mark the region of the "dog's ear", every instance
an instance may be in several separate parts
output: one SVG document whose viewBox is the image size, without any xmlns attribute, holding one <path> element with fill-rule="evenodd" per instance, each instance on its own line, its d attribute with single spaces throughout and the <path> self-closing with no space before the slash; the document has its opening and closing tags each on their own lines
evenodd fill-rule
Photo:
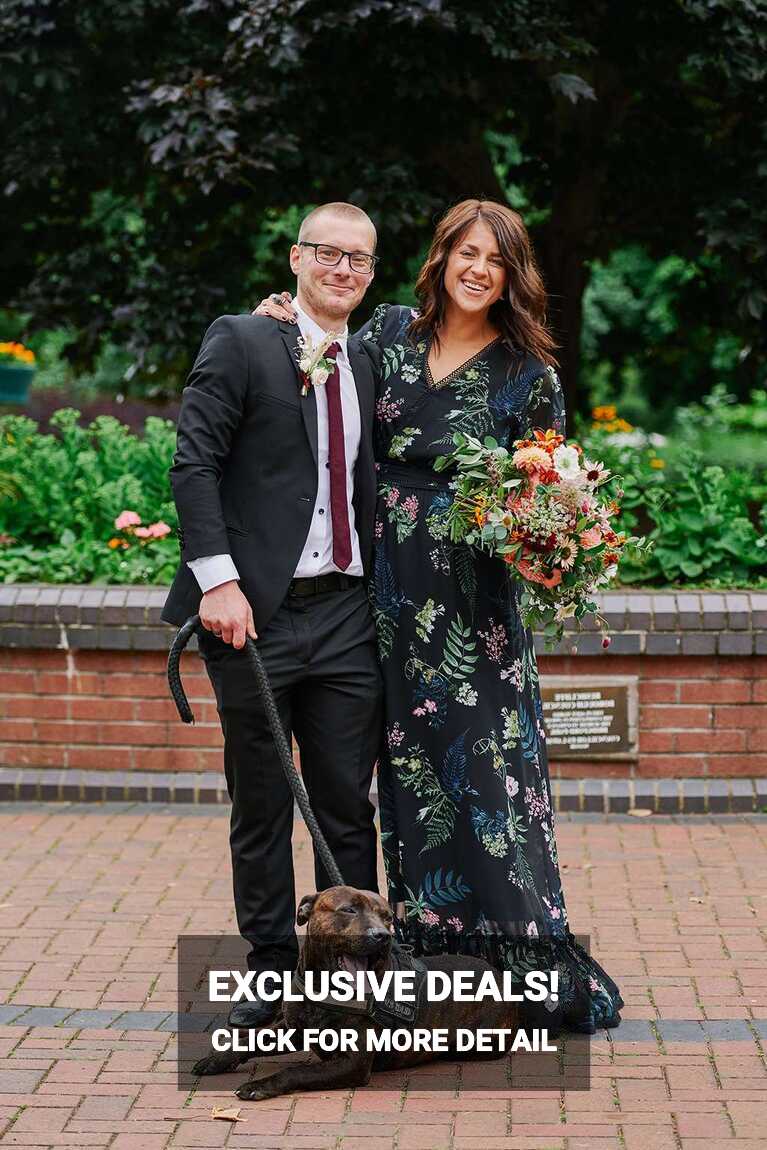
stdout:
<svg viewBox="0 0 767 1150">
<path fill-rule="evenodd" d="M 317 894 L 312 894 L 304 897 L 299 904 L 296 917 L 296 921 L 298 925 L 302 925 L 307 922 L 312 912 L 315 902 L 317 898 Z"/>
</svg>

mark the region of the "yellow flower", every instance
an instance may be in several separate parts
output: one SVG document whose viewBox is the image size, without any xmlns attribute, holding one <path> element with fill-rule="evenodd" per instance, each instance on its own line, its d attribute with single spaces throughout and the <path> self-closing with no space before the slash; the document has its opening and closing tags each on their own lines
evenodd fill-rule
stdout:
<svg viewBox="0 0 767 1150">
<path fill-rule="evenodd" d="M 616 409 L 615 405 L 603 405 L 595 407 L 592 411 L 592 418 L 596 421 L 613 420 L 616 416 Z"/>
<path fill-rule="evenodd" d="M 657 457 L 655 457 L 650 459 L 650 466 L 656 469 L 661 469 L 665 468 L 665 461 Z"/>
</svg>

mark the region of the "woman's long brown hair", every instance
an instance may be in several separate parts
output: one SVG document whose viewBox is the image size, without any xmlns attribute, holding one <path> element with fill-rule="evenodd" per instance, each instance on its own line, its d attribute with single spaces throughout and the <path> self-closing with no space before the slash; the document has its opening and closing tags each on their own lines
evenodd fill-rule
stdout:
<svg viewBox="0 0 767 1150">
<path fill-rule="evenodd" d="M 438 223 L 429 253 L 418 277 L 415 290 L 419 305 L 419 313 L 409 327 L 413 340 L 431 334 L 437 346 L 444 323 L 446 297 L 444 273 L 449 253 L 476 220 L 482 219 L 492 230 L 505 265 L 507 280 L 503 295 L 490 309 L 489 318 L 498 329 L 506 346 L 517 354 L 529 352 L 547 364 L 556 366 L 557 362 L 553 354 L 556 344 L 546 325 L 546 292 L 535 259 L 527 230 L 519 214 L 507 206 L 491 200 L 468 199 L 451 207 Z"/>
</svg>

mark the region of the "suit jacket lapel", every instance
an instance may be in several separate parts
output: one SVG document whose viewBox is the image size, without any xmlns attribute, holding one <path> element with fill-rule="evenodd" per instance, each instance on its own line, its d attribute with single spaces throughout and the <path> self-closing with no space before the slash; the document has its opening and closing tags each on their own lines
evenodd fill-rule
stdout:
<svg viewBox="0 0 767 1150">
<path fill-rule="evenodd" d="M 314 389 L 310 386 L 306 396 L 301 395 L 302 380 L 298 366 L 298 340 L 300 333 L 298 326 L 289 323 L 279 322 L 279 326 L 283 341 L 296 375 L 299 401 L 306 432 L 316 467 L 318 463 L 318 433 L 316 400 Z"/>
</svg>

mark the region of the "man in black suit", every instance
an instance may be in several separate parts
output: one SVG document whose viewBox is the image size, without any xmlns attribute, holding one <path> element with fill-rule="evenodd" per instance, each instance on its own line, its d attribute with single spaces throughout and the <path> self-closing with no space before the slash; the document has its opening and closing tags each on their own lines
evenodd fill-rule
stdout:
<svg viewBox="0 0 767 1150">
<path fill-rule="evenodd" d="M 382 723 L 380 674 L 376 663 L 374 627 L 364 586 L 372 555 L 375 490 L 373 453 L 374 369 L 367 346 L 347 335 L 347 318 L 361 301 L 374 275 L 376 234 L 367 214 L 350 204 L 328 204 L 306 217 L 289 257 L 297 279 L 296 324 L 249 315 L 221 316 L 208 329 L 183 394 L 171 481 L 179 518 L 182 559 L 163 612 L 163 620 L 178 625 L 198 611 L 204 628 L 198 640 L 215 693 L 225 741 L 224 766 L 232 806 L 230 835 L 237 925 L 250 947 L 250 970 L 290 970 L 296 965 L 295 900 L 291 845 L 293 801 L 243 648 L 246 634 L 257 640 L 288 737 L 294 734 L 300 750 L 302 773 L 314 810 L 347 884 L 377 891 L 374 810 L 368 796 Z M 255 1026 L 271 1020 L 280 1004 L 237 1004 L 230 1015 L 231 1024 Z M 312 379 L 299 370 L 299 357 L 329 334 L 337 332 Z M 331 885 L 321 863 L 315 858 L 317 889 Z"/>
</svg>

